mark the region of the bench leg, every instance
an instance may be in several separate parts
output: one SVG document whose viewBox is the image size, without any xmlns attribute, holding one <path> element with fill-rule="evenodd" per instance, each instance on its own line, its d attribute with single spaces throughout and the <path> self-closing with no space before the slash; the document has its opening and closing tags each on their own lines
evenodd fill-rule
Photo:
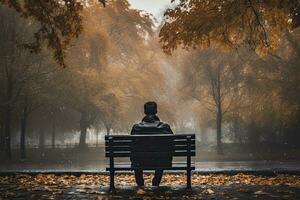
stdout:
<svg viewBox="0 0 300 200">
<path fill-rule="evenodd" d="M 114 180 L 114 176 L 115 174 L 114 170 L 111 170 L 110 173 L 110 190 L 115 190 Z"/>
<path fill-rule="evenodd" d="M 192 188 L 191 185 L 191 170 L 187 170 L 187 189 L 191 189 Z"/>
</svg>

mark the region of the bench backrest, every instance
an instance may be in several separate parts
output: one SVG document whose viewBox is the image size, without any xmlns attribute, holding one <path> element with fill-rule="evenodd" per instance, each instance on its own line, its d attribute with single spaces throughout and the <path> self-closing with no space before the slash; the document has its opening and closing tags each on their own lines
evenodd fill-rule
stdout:
<svg viewBox="0 0 300 200">
<path fill-rule="evenodd" d="M 115 135 L 105 136 L 105 145 L 106 157 L 131 157 L 133 154 L 138 155 L 139 151 L 141 156 L 147 156 L 147 154 L 151 154 L 152 159 L 154 157 L 160 158 L 164 154 L 171 153 L 171 157 L 180 157 L 195 156 L 195 134 L 166 135 L 158 134 L 153 134 L 149 135 Z"/>
</svg>

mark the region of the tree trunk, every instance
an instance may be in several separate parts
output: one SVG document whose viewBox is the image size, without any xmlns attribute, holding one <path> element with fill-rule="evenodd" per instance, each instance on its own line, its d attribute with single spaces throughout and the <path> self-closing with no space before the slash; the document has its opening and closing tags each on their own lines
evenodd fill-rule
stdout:
<svg viewBox="0 0 300 200">
<path fill-rule="evenodd" d="M 13 86 L 12 81 L 12 77 L 11 75 L 7 77 L 7 84 L 6 97 L 7 105 L 5 109 L 4 123 L 5 139 L 5 152 L 6 158 L 10 160 L 11 158 L 11 126 L 12 108 L 12 96 Z"/>
<path fill-rule="evenodd" d="M 52 125 L 52 143 L 51 141 L 52 145 L 53 150 L 55 147 L 56 133 L 56 129 L 55 118 L 53 118 Z"/>
<path fill-rule="evenodd" d="M 25 97 L 23 110 L 21 120 L 21 127 L 20 144 L 20 150 L 21 158 L 24 159 L 26 158 L 26 149 L 25 145 L 26 141 L 25 142 L 26 138 L 26 130 L 27 126 L 28 110 L 28 101 L 27 97 Z"/>
<path fill-rule="evenodd" d="M 86 142 L 87 128 L 88 128 L 87 121 L 87 114 L 85 111 L 81 113 L 80 126 L 81 133 L 80 134 L 79 148 L 86 148 L 87 146 Z"/>
<path fill-rule="evenodd" d="M 240 126 L 239 119 L 236 113 L 233 120 L 233 128 L 234 142 L 239 143 L 241 143 L 240 129 L 239 126 Z"/>
<path fill-rule="evenodd" d="M 247 129 L 248 131 L 248 139 L 252 149 L 255 150 L 257 150 L 258 145 L 260 141 L 260 137 L 259 128 L 257 126 L 255 122 L 250 122 Z"/>
<path fill-rule="evenodd" d="M 217 131 L 217 152 L 219 155 L 223 154 L 222 144 L 221 140 L 222 132 L 222 109 L 220 103 L 218 106 L 216 121 Z"/>
<path fill-rule="evenodd" d="M 218 66 L 217 83 L 217 93 L 216 97 L 217 113 L 217 118 L 216 122 L 217 128 L 217 152 L 219 155 L 223 154 L 222 143 L 221 139 L 222 135 L 222 114 L 223 116 L 222 109 L 222 105 L 221 88 L 221 84 L 220 69 L 220 65 Z"/>
<path fill-rule="evenodd" d="M 8 105 L 5 110 L 5 140 L 4 139 L 5 143 L 5 151 L 6 159 L 11 159 L 11 142 L 10 144 L 11 140 L 11 110 L 10 105 Z"/>
<path fill-rule="evenodd" d="M 4 150 L 5 142 L 4 127 L 4 125 L 1 120 L 0 127 L 0 151 Z"/>
</svg>

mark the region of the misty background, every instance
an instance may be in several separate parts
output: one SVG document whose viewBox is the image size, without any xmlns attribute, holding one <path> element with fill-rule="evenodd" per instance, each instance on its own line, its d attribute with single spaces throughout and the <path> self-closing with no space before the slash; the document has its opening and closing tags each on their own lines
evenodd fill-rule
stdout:
<svg viewBox="0 0 300 200">
<path fill-rule="evenodd" d="M 40 25 L 33 20 L 22 18 L 14 9 L 0 5 L 0 66 L 0 158 L 10 164 L 52 162 L 51 166 L 85 162 L 96 167 L 104 163 L 104 136 L 111 134 L 129 134 L 133 124 L 139 122 L 143 116 L 143 104 L 149 100 L 158 102 L 158 115 L 162 121 L 169 123 L 175 134 L 195 133 L 197 140 L 197 161 L 286 160 L 298 160 L 300 153 L 300 89 L 299 85 L 300 73 L 300 31 L 287 32 L 281 37 L 278 49 L 272 54 L 262 57 L 247 48 L 242 48 L 226 51 L 211 48 L 205 49 L 178 49 L 171 56 L 163 53 L 159 39 L 159 31 L 164 22 L 163 14 L 166 8 L 175 6 L 168 1 L 122 1 L 112 1 L 105 7 L 90 3 L 86 5 L 83 11 L 83 33 L 73 41 L 66 51 L 66 67 L 60 67 L 45 44 L 39 53 L 30 51 L 22 46 L 35 40 L 34 34 Z"/>
</svg>

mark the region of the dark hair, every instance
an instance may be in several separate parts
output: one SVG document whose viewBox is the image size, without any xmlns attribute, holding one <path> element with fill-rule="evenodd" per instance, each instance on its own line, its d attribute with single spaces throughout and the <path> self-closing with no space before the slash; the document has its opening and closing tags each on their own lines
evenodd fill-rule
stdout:
<svg viewBox="0 0 300 200">
<path fill-rule="evenodd" d="M 155 115 L 157 112 L 157 103 L 153 101 L 149 101 L 148 103 L 147 101 L 144 105 L 144 113 L 147 115 Z"/>
</svg>

